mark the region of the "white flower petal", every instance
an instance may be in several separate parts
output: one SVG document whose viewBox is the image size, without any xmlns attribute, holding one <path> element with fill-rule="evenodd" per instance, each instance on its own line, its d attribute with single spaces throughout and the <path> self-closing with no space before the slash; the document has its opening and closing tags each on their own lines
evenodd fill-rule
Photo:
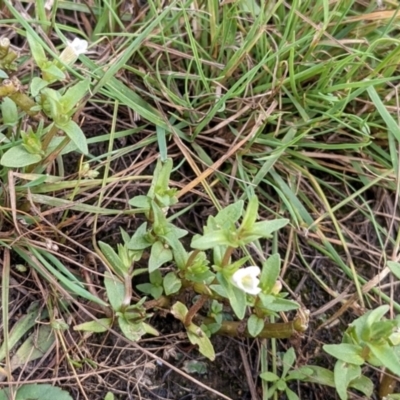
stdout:
<svg viewBox="0 0 400 400">
<path fill-rule="evenodd" d="M 261 290 L 258 286 L 260 282 L 258 278 L 257 278 L 261 271 L 259 267 L 255 266 L 240 269 L 233 274 L 232 279 L 233 284 L 245 292 L 249 294 L 255 295 L 260 294 Z"/>
<path fill-rule="evenodd" d="M 85 53 L 86 53 L 88 46 L 88 42 L 85 40 L 80 39 L 75 37 L 73 41 L 68 43 L 68 46 L 73 50 L 77 57 L 78 56 Z"/>
</svg>

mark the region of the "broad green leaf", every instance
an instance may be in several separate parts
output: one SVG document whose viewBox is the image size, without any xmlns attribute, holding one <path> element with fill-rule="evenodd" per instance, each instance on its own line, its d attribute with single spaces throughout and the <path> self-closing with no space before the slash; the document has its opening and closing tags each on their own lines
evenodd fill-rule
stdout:
<svg viewBox="0 0 400 400">
<path fill-rule="evenodd" d="M 2 157 L 0 161 L 1 165 L 10 168 L 19 168 L 35 164 L 41 161 L 42 157 L 38 154 L 32 154 L 27 151 L 22 145 L 16 145 L 5 152 Z"/>
<path fill-rule="evenodd" d="M 47 384 L 27 384 L 19 388 L 14 399 L 17 400 L 73 400 L 67 391 L 65 391 L 60 388 Z M 11 397 L 10 391 L 7 387 L 6 389 L 0 390 L 0 400 L 9 400 Z"/>
<path fill-rule="evenodd" d="M 357 378 L 351 381 L 350 385 L 349 386 L 359 391 L 365 395 L 367 399 L 370 399 L 373 393 L 374 389 L 374 385 L 372 381 L 370 379 L 363 375 L 362 375 Z"/>
<path fill-rule="evenodd" d="M 272 233 L 284 227 L 289 223 L 289 219 L 274 219 L 276 220 L 256 222 L 253 226 L 253 228 L 246 233 L 246 239 L 252 238 L 251 242 L 257 238 L 270 238 Z"/>
<path fill-rule="evenodd" d="M 69 122 L 63 123 L 55 123 L 56 127 L 66 133 L 66 134 L 76 146 L 77 148 L 82 154 L 87 155 L 88 151 L 87 141 L 85 136 L 78 124 L 77 124 L 72 120 L 67 121 Z"/>
<path fill-rule="evenodd" d="M 172 306 L 171 311 L 172 315 L 177 319 L 184 323 L 188 310 L 186 306 L 182 303 L 178 301 Z"/>
<path fill-rule="evenodd" d="M 379 345 L 370 343 L 365 343 L 369 348 L 371 352 L 382 364 L 384 366 L 395 374 L 400 376 L 400 362 L 393 349 L 389 344 L 385 342 L 385 343 Z"/>
<path fill-rule="evenodd" d="M 195 249 L 203 250 L 207 250 L 216 247 L 214 246 L 228 245 L 226 246 L 233 245 L 236 247 L 238 246 L 234 243 L 231 243 L 226 232 L 222 230 L 213 231 L 206 233 L 202 236 L 198 235 L 194 236 L 191 243 L 191 247 Z"/>
<path fill-rule="evenodd" d="M 125 298 L 125 288 L 124 283 L 115 276 L 110 273 L 109 271 L 105 271 L 104 278 L 104 282 L 107 294 L 108 299 L 114 311 L 119 311 L 122 305 Z"/>
<path fill-rule="evenodd" d="M 31 81 L 30 86 L 31 95 L 34 97 L 35 97 L 39 94 L 42 89 L 46 88 L 49 84 L 50 83 L 38 77 L 34 77 Z"/>
<path fill-rule="evenodd" d="M 149 334 L 153 336 L 159 336 L 160 334 L 155 328 L 148 324 L 144 322 L 142 322 L 143 329 L 145 330 L 146 334 Z"/>
<path fill-rule="evenodd" d="M 260 378 L 268 382 L 275 382 L 279 380 L 281 378 L 274 373 L 268 371 L 261 374 L 260 373 Z"/>
<path fill-rule="evenodd" d="M 244 318 L 246 307 L 246 295 L 243 291 L 236 287 L 224 277 L 224 275 L 220 273 L 217 274 L 217 279 L 221 285 L 225 290 L 228 298 L 230 302 L 231 306 L 237 317 L 241 320 Z"/>
<path fill-rule="evenodd" d="M 304 381 L 332 387 L 335 387 L 334 376 L 332 371 L 325 368 L 313 365 L 307 365 L 296 370 L 301 373 L 303 372 L 307 376 Z M 312 374 L 310 376 L 308 371 L 311 370 Z"/>
<path fill-rule="evenodd" d="M 300 367 L 299 369 L 293 370 L 288 373 L 285 378 L 286 381 L 292 380 L 305 381 L 314 374 L 313 369 L 305 367 Z M 333 374 L 332 376 L 332 382 L 333 380 Z"/>
<path fill-rule="evenodd" d="M 361 375 L 361 367 L 357 366 L 353 364 L 349 364 L 339 360 L 336 363 L 334 369 L 334 380 L 337 392 L 341 400 L 347 400 L 348 398 L 347 393 L 347 389 L 351 381 L 357 378 Z"/>
<path fill-rule="evenodd" d="M 104 242 L 99 241 L 98 244 L 100 248 L 102 253 L 106 258 L 114 272 L 120 276 L 122 278 L 124 277 L 126 273 L 124 265 L 122 261 L 115 251 L 113 249 L 111 246 Z"/>
<path fill-rule="evenodd" d="M 114 400 L 115 398 L 113 394 L 114 393 L 108 392 L 105 397 L 104 400 Z"/>
<path fill-rule="evenodd" d="M 48 61 L 42 69 L 43 74 L 42 74 L 45 79 L 50 83 L 52 83 L 57 80 L 64 80 L 65 76 L 64 72 L 53 63 Z"/>
<path fill-rule="evenodd" d="M 388 261 L 387 264 L 388 267 L 393 274 L 398 279 L 400 279 L 400 263 L 392 261 Z"/>
<path fill-rule="evenodd" d="M 136 286 L 137 289 L 146 294 L 150 294 L 154 299 L 156 299 L 160 298 L 163 292 L 163 287 L 159 286 L 149 283 L 143 283 L 145 284 L 140 284 Z"/>
<path fill-rule="evenodd" d="M 365 317 L 366 319 L 366 324 L 369 328 L 376 322 L 377 322 L 381 321 L 382 317 L 388 312 L 390 308 L 389 305 L 382 305 L 373 310 L 372 310 L 367 313 L 362 317 L 361 318 Z"/>
<path fill-rule="evenodd" d="M 151 200 L 148 196 L 140 195 L 138 196 L 133 197 L 135 198 L 130 199 L 128 203 L 133 207 L 141 209 L 150 209 L 151 201 Z"/>
<path fill-rule="evenodd" d="M 247 322 L 247 329 L 249 333 L 252 337 L 257 337 L 257 335 L 261 332 L 264 327 L 264 320 L 263 318 L 259 318 L 256 314 L 252 314 L 249 318 Z"/>
<path fill-rule="evenodd" d="M 362 365 L 366 362 L 361 356 L 362 351 L 362 347 L 358 345 L 342 343 L 343 344 L 339 344 L 325 345 L 323 347 L 324 351 L 341 361 L 352 364 L 357 365 Z"/>
<path fill-rule="evenodd" d="M 120 328 L 123 333 L 128 339 L 133 341 L 135 342 L 139 341 L 144 334 L 146 334 L 146 331 L 144 327 L 142 322 L 135 322 L 129 321 L 123 316 L 119 316 L 118 321 Z"/>
<path fill-rule="evenodd" d="M 90 79 L 85 79 L 80 81 L 76 84 L 67 90 L 65 94 L 61 98 L 60 102 L 63 108 L 63 112 L 68 115 L 72 110 L 80 101 L 85 95 L 88 91 L 90 86 Z"/>
<path fill-rule="evenodd" d="M 148 236 L 147 229 L 147 222 L 146 222 L 142 224 L 141 224 L 135 232 L 131 238 L 127 246 L 129 248 L 127 249 L 136 250 L 143 250 L 151 246 L 151 243 L 147 240 Z"/>
<path fill-rule="evenodd" d="M 182 285 L 181 281 L 177 276 L 175 272 L 170 272 L 164 277 L 163 282 L 164 290 L 166 295 L 168 296 L 172 294 L 177 293 L 180 289 Z"/>
<path fill-rule="evenodd" d="M 2 101 L 1 106 L 1 111 L 2 115 L 3 123 L 4 124 L 8 126 L 15 126 L 18 122 L 18 110 L 16 105 L 15 102 L 8 97 L 4 97 Z"/>
<path fill-rule="evenodd" d="M 187 333 L 189 340 L 192 344 L 198 345 L 200 353 L 212 361 L 216 360 L 215 359 L 215 354 L 213 346 L 210 340 L 207 336 L 201 329 L 200 327 L 192 323 L 187 329 Z"/>
<path fill-rule="evenodd" d="M 283 356 L 282 361 L 283 365 L 282 378 L 286 377 L 290 369 L 291 368 L 292 368 L 296 359 L 295 351 L 294 351 L 293 347 L 292 347 L 288 349 Z"/>
<path fill-rule="evenodd" d="M 27 30 L 26 35 L 32 55 L 36 63 L 39 68 L 43 68 L 47 62 L 47 58 L 46 56 L 43 48 L 37 40 L 36 40 Z"/>
<path fill-rule="evenodd" d="M 297 302 L 290 300 L 274 296 L 275 295 L 267 295 L 263 293 L 260 293 L 259 296 L 263 306 L 267 310 L 273 312 L 284 312 L 298 309 L 299 305 Z"/>
<path fill-rule="evenodd" d="M 279 276 L 281 267 L 280 254 L 276 253 L 272 255 L 263 263 L 260 278 L 260 282 L 259 286 L 262 288 L 263 292 L 269 294 L 273 288 Z"/>
<path fill-rule="evenodd" d="M 90 321 L 75 326 L 72 328 L 76 331 L 84 331 L 98 333 L 106 332 L 111 327 L 112 323 L 112 319 L 110 318 L 101 318 L 101 319 Z"/>
<path fill-rule="evenodd" d="M 218 226 L 222 229 L 228 229 L 232 227 L 239 220 L 243 213 L 244 201 L 240 200 L 232 204 L 231 204 L 220 211 L 218 213 L 214 218 L 214 220 Z"/>
<path fill-rule="evenodd" d="M 287 396 L 288 400 L 299 400 L 299 398 L 296 393 L 291 390 L 288 388 L 286 388 L 285 392 Z"/>
<path fill-rule="evenodd" d="M 149 261 L 149 271 L 150 273 L 156 270 L 162 266 L 164 264 L 172 260 L 172 253 L 171 249 L 167 248 L 164 244 L 159 241 L 157 241 L 152 245 L 151 250 Z"/>
</svg>

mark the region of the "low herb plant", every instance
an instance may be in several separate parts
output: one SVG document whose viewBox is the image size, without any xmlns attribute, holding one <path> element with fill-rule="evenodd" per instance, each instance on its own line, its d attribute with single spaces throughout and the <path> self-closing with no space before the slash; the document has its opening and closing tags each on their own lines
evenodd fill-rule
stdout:
<svg viewBox="0 0 400 400">
<path fill-rule="evenodd" d="M 261 266 L 246 266 L 249 260 L 248 256 L 237 259 L 233 257 L 233 251 L 263 238 L 270 238 L 272 233 L 287 225 L 288 219 L 276 219 L 268 221 L 258 221 L 258 202 L 256 197 L 251 198 L 245 211 L 243 200 L 232 204 L 208 219 L 202 234 L 193 235 L 189 251 L 181 241 L 189 233 L 175 225 L 167 218 L 169 208 L 177 203 L 176 191 L 168 186 L 173 162 L 169 159 L 164 162 L 158 161 L 148 194 L 135 197 L 129 201 L 131 206 L 142 211 L 146 221 L 139 226 L 132 236 L 121 230 L 123 243 L 118 245 L 117 251 L 104 242 L 98 242 L 103 258 L 110 269 L 106 272 L 104 281 L 109 302 L 121 330 L 129 339 L 137 341 L 145 334 L 159 335 L 156 329 L 147 322 L 153 314 L 150 310 L 160 308 L 168 309 L 184 326 L 191 343 L 198 345 L 199 351 L 211 360 L 216 357 L 209 336 L 219 333 L 237 336 L 246 335 L 254 337 L 289 337 L 296 331 L 305 331 L 309 315 L 302 311 L 293 321 L 282 323 L 267 323 L 268 318 L 282 312 L 299 309 L 299 304 L 286 298 L 287 294 L 282 292 L 279 280 L 280 268 L 280 259 L 278 254 L 271 255 Z M 105 331 L 113 324 L 113 317 L 96 320 L 74 327 L 78 330 Z M 139 299 L 134 295 L 135 277 L 143 273 L 149 274 L 149 282 L 136 285 L 136 289 L 143 294 Z M 145 252 L 149 253 L 147 268 L 134 268 L 143 257 Z M 224 304 L 230 306 L 231 314 L 228 321 L 222 310 Z M 183 302 L 182 292 L 192 292 L 190 303 Z M 251 312 L 246 315 L 247 308 Z"/>
<path fill-rule="evenodd" d="M 0 137 L 2 142 L 0 162 L 2 166 L 10 168 L 21 168 L 28 167 L 27 172 L 43 172 L 46 166 L 58 156 L 73 151 L 77 151 L 83 154 L 88 154 L 86 138 L 78 124 L 73 120 L 78 105 L 89 92 L 90 80 L 84 79 L 69 87 L 66 72 L 66 68 L 74 63 L 80 54 L 84 53 L 87 48 L 87 42 L 77 38 L 67 44 L 66 48 L 57 58 L 49 59 L 46 55 L 45 51 L 28 32 L 27 37 L 31 52 L 37 68 L 40 72 L 40 76 L 34 76 L 31 80 L 29 86 L 25 87 L 18 79 L 15 74 L 18 64 L 18 54 L 10 48 L 10 41 L 6 38 L 2 38 L 0 42 L 0 87 L 1 111 L 3 122 L 2 130 Z M 21 130 L 21 111 L 25 116 L 25 128 Z"/>
</svg>

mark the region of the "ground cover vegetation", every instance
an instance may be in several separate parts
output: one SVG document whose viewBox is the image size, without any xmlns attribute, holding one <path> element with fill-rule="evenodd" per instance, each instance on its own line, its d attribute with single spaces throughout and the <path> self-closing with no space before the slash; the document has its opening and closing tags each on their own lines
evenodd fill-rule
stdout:
<svg viewBox="0 0 400 400">
<path fill-rule="evenodd" d="M 400 399 L 397 381 L 400 377 L 399 224 L 398 202 L 399 184 L 399 14 L 397 1 L 336 0 L 255 1 L 251 0 L 99 1 L 1 0 L 0 5 L 0 240 L 1 250 L 0 399 L 311 399 Z"/>
</svg>

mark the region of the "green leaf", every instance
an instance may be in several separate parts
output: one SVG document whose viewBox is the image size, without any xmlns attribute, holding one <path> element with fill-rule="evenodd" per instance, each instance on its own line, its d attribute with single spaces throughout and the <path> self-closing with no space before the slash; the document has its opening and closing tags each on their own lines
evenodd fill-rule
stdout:
<svg viewBox="0 0 400 400">
<path fill-rule="evenodd" d="M 175 272 L 169 272 L 164 278 L 163 283 L 165 294 L 168 296 L 179 291 L 182 286 L 182 282 L 181 281 L 177 276 Z"/>
<path fill-rule="evenodd" d="M 295 351 L 294 351 L 293 347 L 290 347 L 285 353 L 282 359 L 283 369 L 282 374 L 282 378 L 286 377 L 290 369 L 293 366 L 296 359 Z"/>
<path fill-rule="evenodd" d="M 53 399 L 62 400 L 73 400 L 69 393 L 57 387 L 46 384 L 27 384 L 19 388 L 15 396 L 15 400 L 55 400 Z M 11 398 L 10 389 L 6 389 L 0 390 L 0 400 L 7 400 Z"/>
<path fill-rule="evenodd" d="M 15 102 L 8 97 L 4 97 L 2 101 L 1 106 L 1 110 L 3 122 L 4 125 L 11 126 L 15 126 L 18 122 L 18 110 L 16 105 Z"/>
<path fill-rule="evenodd" d="M 276 312 L 284 312 L 294 310 L 299 308 L 299 304 L 294 301 L 277 297 L 273 295 L 267 295 L 263 293 L 259 293 L 259 297 L 262 303 L 263 309 L 264 307 L 267 311 Z"/>
<path fill-rule="evenodd" d="M 307 365 L 296 370 L 302 373 L 303 371 L 306 376 L 303 380 L 309 382 L 332 387 L 335 387 L 334 379 L 334 375 L 332 371 L 325 368 L 313 365 Z M 313 374 L 309 375 L 309 370 L 311 370 Z"/>
<path fill-rule="evenodd" d="M 237 317 L 241 320 L 244 318 L 246 307 L 246 295 L 243 291 L 236 287 L 229 281 L 225 278 L 223 274 L 219 273 L 217 275 L 217 279 L 226 292 L 226 294 L 230 302 L 231 306 Z"/>
<path fill-rule="evenodd" d="M 274 219 L 276 220 L 258 222 L 254 224 L 252 229 L 246 232 L 246 244 L 259 238 L 270 238 L 272 233 L 284 227 L 289 223 L 289 219 Z"/>
<path fill-rule="evenodd" d="M 210 340 L 200 327 L 192 323 L 187 328 L 187 333 L 189 340 L 192 344 L 199 345 L 199 352 L 212 361 L 216 360 L 215 359 L 215 354 L 214 349 Z"/>
<path fill-rule="evenodd" d="M 231 243 L 225 231 L 221 230 L 216 231 L 206 232 L 203 236 L 198 235 L 194 236 L 191 243 L 191 247 L 195 249 L 204 250 L 212 249 L 216 246 L 227 245 L 233 245 L 236 247 L 238 246 L 234 243 Z"/>
<path fill-rule="evenodd" d="M 185 322 L 186 316 L 188 312 L 188 310 L 186 306 L 182 303 L 178 301 L 172 306 L 171 311 L 172 315 L 183 323 Z"/>
<path fill-rule="evenodd" d="M 75 326 L 72 328 L 76 331 L 84 331 L 98 333 L 106 332 L 111 327 L 112 323 L 112 319 L 110 318 L 101 318 L 101 319 L 90 321 Z"/>
<path fill-rule="evenodd" d="M 87 155 L 88 151 L 87 141 L 85 136 L 81 129 L 73 120 L 69 120 L 68 122 L 64 123 L 55 123 L 56 127 L 65 132 L 66 134 L 76 146 L 77 148 L 82 154 Z"/>
<path fill-rule="evenodd" d="M 232 227 L 239 220 L 243 213 L 244 201 L 240 200 L 232 204 L 231 204 L 220 211 L 218 213 L 214 218 L 215 223 L 222 229 L 228 229 Z"/>
<path fill-rule="evenodd" d="M 90 85 L 90 79 L 85 79 L 80 81 L 76 84 L 67 90 L 65 94 L 61 98 L 60 102 L 63 108 L 63 112 L 68 115 L 86 94 L 88 92 Z"/>
<path fill-rule="evenodd" d="M 106 258 L 114 272 L 123 278 L 126 274 L 127 272 L 123 262 L 111 246 L 104 242 L 99 241 L 98 244 L 100 248 L 102 253 Z"/>
<path fill-rule="evenodd" d="M 252 229 L 257 219 L 258 215 L 258 209 L 259 205 L 257 196 L 252 196 L 249 200 L 243 220 L 240 227 L 239 231 L 248 231 Z"/>
<path fill-rule="evenodd" d="M 372 381 L 370 379 L 363 375 L 361 375 L 361 376 L 351 381 L 350 385 L 349 386 L 359 391 L 365 395 L 367 399 L 370 399 L 373 393 L 374 389 L 374 385 Z"/>
<path fill-rule="evenodd" d="M 104 278 L 104 282 L 108 298 L 109 301 L 114 311 L 119 311 L 122 305 L 125 298 L 125 287 L 123 282 L 119 280 L 116 276 L 112 275 L 109 271 L 105 271 Z"/>
<path fill-rule="evenodd" d="M 118 317 L 118 322 L 121 330 L 126 337 L 134 342 L 138 342 L 145 333 L 146 335 L 146 331 L 141 320 L 140 322 L 135 322 L 129 321 L 123 316 Z"/>
<path fill-rule="evenodd" d="M 37 40 L 36 40 L 27 30 L 26 35 L 32 55 L 36 63 L 41 70 L 44 67 L 47 62 L 47 58 L 46 56 L 43 48 Z"/>
<path fill-rule="evenodd" d="M 324 351 L 336 358 L 344 362 L 356 365 L 364 365 L 365 361 L 361 355 L 362 351 L 362 347 L 358 345 L 342 343 L 343 344 L 339 344 L 325 345 L 323 347 Z"/>
<path fill-rule="evenodd" d="M 362 318 L 365 317 L 366 321 L 366 324 L 370 329 L 374 323 L 381 321 L 382 317 L 388 312 L 390 308 L 389 305 L 384 305 L 377 307 L 377 308 L 366 313 Z"/>
<path fill-rule="evenodd" d="M 247 329 L 249 333 L 252 337 L 257 337 L 264 327 L 264 320 L 263 318 L 259 318 L 256 314 L 252 314 L 249 318 L 247 322 Z"/>
<path fill-rule="evenodd" d="M 146 222 L 142 224 L 141 224 L 135 232 L 133 236 L 131 238 L 127 246 L 129 248 L 127 249 L 136 250 L 143 250 L 151 246 L 151 244 L 147 239 L 148 235 L 147 230 L 147 222 Z"/>
<path fill-rule="evenodd" d="M 31 81 L 30 86 L 31 95 L 34 97 L 35 97 L 39 94 L 42 89 L 46 88 L 49 84 L 50 83 L 38 77 L 34 77 Z"/>
<path fill-rule="evenodd" d="M 261 374 L 260 373 L 260 378 L 264 380 L 264 381 L 271 382 L 275 382 L 279 380 L 281 378 L 275 374 L 271 372 L 268 371 Z"/>
<path fill-rule="evenodd" d="M 65 79 L 65 75 L 63 71 L 59 68 L 52 62 L 49 62 L 45 64 L 46 65 L 42 68 L 43 76 L 49 81 L 48 84 L 52 83 L 57 80 L 61 80 L 60 81 Z"/>
<path fill-rule="evenodd" d="M 292 380 L 305 381 L 310 377 L 312 376 L 314 372 L 311 368 L 303 367 L 298 368 L 300 369 L 293 370 L 288 373 L 285 378 L 286 381 Z M 332 383 L 333 381 L 333 374 L 332 376 Z"/>
<path fill-rule="evenodd" d="M 167 262 L 171 261 L 173 257 L 171 249 L 165 247 L 164 244 L 159 241 L 157 241 L 152 245 L 151 250 L 149 261 L 149 271 L 150 273 L 156 270 L 161 267 L 161 266 Z"/>
<path fill-rule="evenodd" d="M 115 399 L 113 393 L 109 392 L 108 392 L 105 397 L 104 400 L 113 400 Z"/>
<path fill-rule="evenodd" d="M 136 286 L 137 289 L 146 294 L 150 294 L 154 299 L 156 299 L 160 298 L 163 293 L 163 287 L 159 286 L 149 283 L 143 283 L 145 284 L 140 284 Z"/>
<path fill-rule="evenodd" d="M 133 197 L 135 198 L 130 199 L 128 203 L 133 207 L 141 209 L 150 209 L 151 201 L 151 200 L 148 196 L 140 195 L 138 196 Z"/>
<path fill-rule="evenodd" d="M 388 261 L 387 264 L 388 267 L 393 274 L 398 279 L 400 279 L 400 263 L 392 261 Z"/>
<path fill-rule="evenodd" d="M 158 331 L 155 328 L 148 324 L 144 322 L 142 322 L 143 329 L 145 330 L 146 334 L 149 334 L 153 336 L 158 336 L 160 335 Z"/>
<path fill-rule="evenodd" d="M 369 348 L 371 352 L 382 364 L 384 366 L 395 374 L 400 376 L 400 362 L 393 349 L 388 343 L 384 343 L 379 345 L 370 343 L 365 343 Z"/>
<path fill-rule="evenodd" d="M 334 369 L 334 380 L 337 392 L 341 400 L 347 400 L 348 398 L 347 393 L 347 389 L 351 381 L 357 378 L 361 375 L 361 367 L 357 366 L 353 364 L 349 364 L 339 360 L 336 363 Z"/>
<path fill-rule="evenodd" d="M 281 265 L 280 254 L 276 253 L 272 255 L 263 263 L 260 278 L 260 282 L 259 286 L 262 288 L 263 292 L 269 294 L 273 288 L 276 282 L 279 277 Z"/>
<path fill-rule="evenodd" d="M 38 154 L 32 154 L 27 151 L 22 145 L 18 145 L 11 148 L 4 153 L 0 161 L 0 164 L 6 167 L 13 168 L 19 168 L 35 164 L 41 161 L 42 157 Z"/>
<path fill-rule="evenodd" d="M 285 392 L 287 396 L 288 400 L 299 400 L 299 398 L 296 393 L 291 390 L 288 388 L 286 388 Z"/>
</svg>

